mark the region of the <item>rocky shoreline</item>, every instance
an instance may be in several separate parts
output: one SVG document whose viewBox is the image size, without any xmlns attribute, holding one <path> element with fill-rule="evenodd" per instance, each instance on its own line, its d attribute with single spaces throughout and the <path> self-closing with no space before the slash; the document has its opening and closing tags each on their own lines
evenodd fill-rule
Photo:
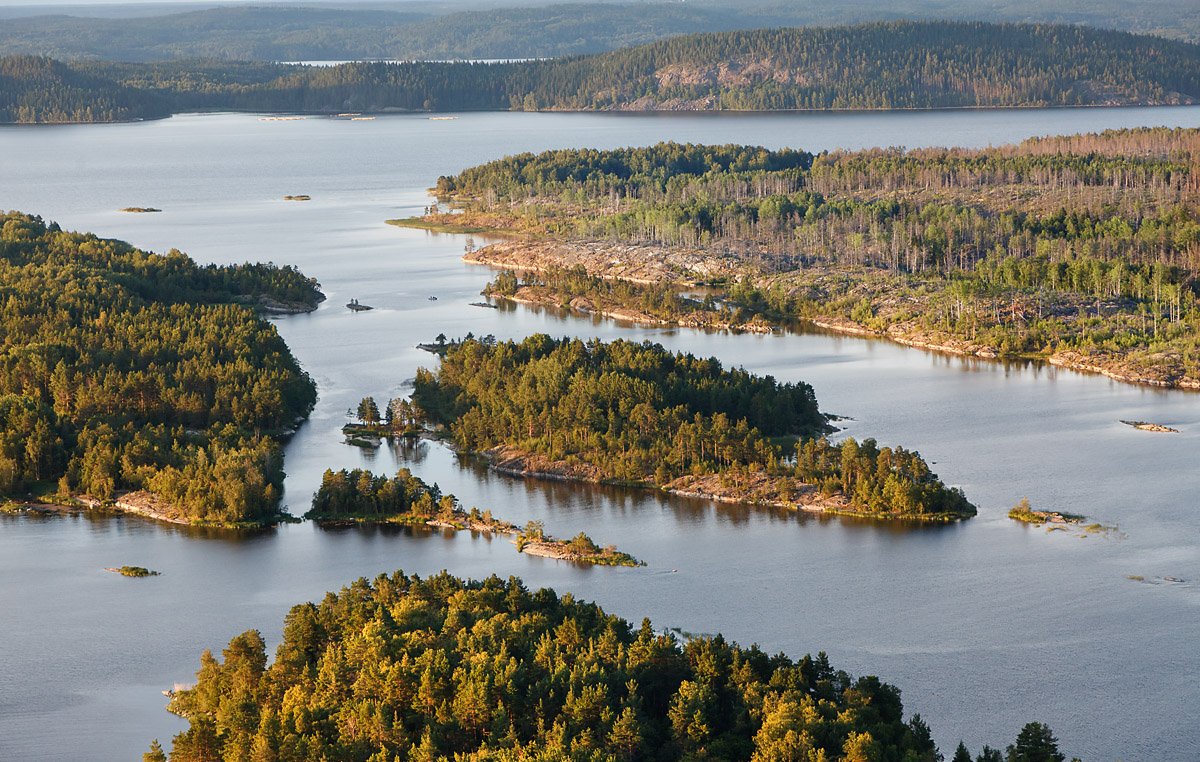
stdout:
<svg viewBox="0 0 1200 762">
<path fill-rule="evenodd" d="M 907 332 L 905 324 L 895 324 L 886 331 L 873 330 L 842 317 L 822 317 L 808 320 L 813 325 L 833 332 L 856 336 L 882 338 L 910 347 L 936 352 L 994 360 L 1003 358 L 996 348 L 952 337 L 934 338 L 924 331 L 914 330 Z M 1133 369 L 1119 359 L 1104 354 L 1108 364 L 1101 364 L 1106 360 L 1072 350 L 1068 350 L 1044 356 L 1045 361 L 1057 367 L 1078 372 L 1099 374 L 1122 383 L 1179 389 L 1200 389 L 1200 380 L 1167 368 L 1145 369 Z"/>
<path fill-rule="evenodd" d="M 508 270 L 541 272 L 554 267 L 565 268 L 581 266 L 591 275 L 611 280 L 621 280 L 642 284 L 678 283 L 684 285 L 696 285 L 703 281 L 731 277 L 741 271 L 737 258 L 691 249 L 589 240 L 568 242 L 553 240 L 544 241 L 510 240 L 484 246 L 463 256 L 463 261 Z"/>
<path fill-rule="evenodd" d="M 679 497 L 701 499 L 732 504 L 748 505 L 814 513 L 854 516 L 873 519 L 907 519 L 929 521 L 946 521 L 947 517 L 876 514 L 855 510 L 850 500 L 840 492 L 831 496 L 823 495 L 816 485 L 790 479 L 791 499 L 781 499 L 777 482 L 762 472 L 741 477 L 742 482 L 730 484 L 721 475 L 684 476 L 663 485 L 656 485 L 652 482 L 634 483 L 626 485 L 660 490 Z M 506 475 L 555 481 L 599 484 L 614 482 L 605 478 L 597 468 L 589 464 L 553 460 L 543 454 L 526 452 L 512 447 L 500 446 L 482 452 L 492 470 Z"/>
<path fill-rule="evenodd" d="M 84 511 L 105 510 L 136 514 L 149 518 L 170 523 L 189 525 L 193 523 L 180 511 L 154 494 L 147 491 L 134 491 L 119 495 L 110 503 L 86 494 L 74 495 L 69 498 L 60 498 L 71 502 L 55 503 L 29 502 L 15 503 L 20 509 L 43 514 L 60 513 L 76 513 Z"/>
<path fill-rule="evenodd" d="M 142 490 L 122 494 L 116 498 L 112 506 L 118 510 L 170 523 L 188 525 L 192 523 L 183 512 L 153 493 Z"/>
<path fill-rule="evenodd" d="M 593 553 L 581 553 L 573 550 L 569 543 L 543 535 L 536 538 L 526 537 L 526 529 L 500 519 L 490 518 L 486 512 L 482 518 L 474 518 L 479 514 L 459 508 L 448 514 L 444 513 L 431 519 L 422 520 L 418 517 L 386 518 L 318 518 L 313 520 L 325 525 L 350 525 L 356 523 L 401 523 L 455 531 L 467 531 L 515 537 L 512 541 L 518 552 L 551 559 L 603 565 L 643 565 L 626 556 L 628 562 L 616 557 L 624 554 L 613 554 L 606 550 Z"/>
<path fill-rule="evenodd" d="M 700 477 L 687 476 L 677 479 L 663 486 L 664 491 L 682 497 L 703 499 L 726 503 L 745 504 L 818 513 L 852 513 L 865 516 L 873 515 L 852 510 L 850 501 L 841 493 L 830 496 L 822 495 L 815 485 L 794 481 L 790 485 L 793 490 L 793 500 L 781 500 L 773 482 L 764 474 L 758 473 L 750 476 L 746 484 L 728 486 L 723 484 L 721 477 L 712 474 Z"/>
<path fill-rule="evenodd" d="M 319 293 L 314 303 L 300 302 L 282 302 L 261 294 L 257 299 L 250 303 L 253 307 L 264 313 L 276 315 L 310 313 L 318 309 L 319 304 L 327 299 L 324 294 Z"/>
<path fill-rule="evenodd" d="M 564 309 L 590 316 L 597 316 L 645 325 L 676 326 L 712 330 L 723 330 L 760 333 L 770 333 L 779 329 L 756 316 L 754 320 L 740 323 L 722 320 L 716 312 L 698 312 L 688 313 L 677 319 L 660 318 L 640 310 L 617 306 L 598 306 L 591 297 L 577 296 L 564 306 L 552 293 L 534 287 L 521 287 L 513 296 L 494 291 L 485 292 L 485 296 L 497 300 L 503 300 L 526 305 Z"/>
<path fill-rule="evenodd" d="M 691 286 L 713 279 L 732 279 L 745 272 L 734 257 L 695 250 L 593 241 L 517 241 L 488 245 L 465 255 L 463 261 L 507 270 L 541 272 L 554 268 L 583 267 L 589 275 L 610 280 L 621 280 L 654 285 L 669 283 Z M 1073 349 L 1046 355 L 1018 357 L 1044 361 L 1067 370 L 1101 374 L 1117 382 L 1173 389 L 1200 390 L 1200 379 L 1185 374 L 1174 356 L 1166 354 L 1155 357 L 1159 364 L 1150 366 L 1138 365 L 1110 353 L 1087 354 Z M 919 327 L 914 319 L 896 323 L 883 330 L 874 330 L 846 317 L 831 314 L 804 319 L 813 326 L 842 334 L 886 339 L 905 346 L 936 352 L 994 360 L 1003 358 L 1000 348 Z M 717 312 L 701 311 L 689 313 L 676 320 L 664 319 L 641 311 L 612 305 L 598 305 L 589 297 L 577 296 L 564 305 L 551 294 L 539 294 L 535 288 L 523 287 L 514 296 L 490 292 L 488 297 L 541 306 L 567 307 L 577 312 L 648 324 L 761 332 L 770 332 L 779 328 L 759 316 L 747 324 L 722 321 Z"/>
</svg>

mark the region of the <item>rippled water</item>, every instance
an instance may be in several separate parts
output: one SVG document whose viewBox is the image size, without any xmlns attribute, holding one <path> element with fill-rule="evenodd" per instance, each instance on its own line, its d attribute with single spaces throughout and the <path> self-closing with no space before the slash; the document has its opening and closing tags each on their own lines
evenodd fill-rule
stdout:
<svg viewBox="0 0 1200 762">
<path fill-rule="evenodd" d="M 537 310 L 472 308 L 489 271 L 460 263 L 464 238 L 389 227 L 382 220 L 419 213 L 437 176 L 513 152 L 563 146 L 606 147 L 674 140 L 824 149 L 878 145 L 994 145 L 1027 137 L 1143 124 L 1200 125 L 1200 108 L 1184 108 L 728 116 L 688 115 L 464 114 L 454 122 L 394 115 L 363 123 L 317 119 L 268 123 L 246 115 L 187 116 L 133 125 L 0 128 L 0 208 L 17 208 L 157 251 L 177 247 L 203 262 L 290 262 L 321 281 L 329 299 L 315 314 L 278 318 L 279 329 L 320 388 L 319 406 L 287 448 L 286 502 L 302 514 L 324 468 L 367 466 L 384 473 L 401 466 L 510 521 L 544 520 L 551 534 L 586 533 L 649 561 L 644 569 L 588 568 L 520 555 L 504 538 L 377 528 L 323 530 L 305 522 L 250 536 L 165 526 L 134 517 L 0 516 L 0 632 L 8 651 L 0 669 L 0 759 L 129 760 L 184 726 L 162 709 L 161 689 L 190 680 L 204 648 L 220 649 L 236 633 L 256 627 L 274 644 L 286 609 L 360 577 L 389 572 L 520 575 L 530 587 L 547 586 L 599 602 L 614 613 L 696 633 L 716 633 L 795 656 L 823 649 L 840 668 L 879 675 L 903 688 L 906 708 L 928 720 L 941 747 L 1003 745 L 1033 718 L 1050 723 L 1067 752 L 1089 760 L 1191 760 L 1200 756 L 1200 742 L 1185 709 L 1199 702 L 1198 586 L 1160 578 L 1199 579 L 1200 395 L 1118 385 L 1106 379 L 1027 364 L 1009 365 L 937 355 L 882 342 L 820 334 L 760 336 L 637 327 Z M 645 492 L 525 481 L 497 475 L 436 445 L 366 451 L 341 444 L 345 411 L 368 393 L 381 400 L 406 393 L 416 368 L 436 359 L 414 348 L 419 341 L 468 333 L 518 339 L 530 333 L 648 339 L 785 379 L 813 383 L 823 410 L 848 416 L 847 433 L 919 449 L 946 481 L 964 488 L 981 513 L 962 525 L 913 528 L 660 498 Z M 1021 497 L 1120 527 L 1108 536 L 1046 531 L 1010 522 L 1004 513 Z M 1175 436 L 1140 432 L 1117 423 L 1121 418 L 1158 421 L 1183 430 Z M 161 576 L 137 581 L 102 571 L 126 563 L 161 570 Z M 114 210 L 132 205 L 161 207 L 163 214 L 127 215 Z M 341 306 L 353 297 L 377 309 L 353 314 Z M 311 202 L 282 201 L 303 192 Z"/>
</svg>

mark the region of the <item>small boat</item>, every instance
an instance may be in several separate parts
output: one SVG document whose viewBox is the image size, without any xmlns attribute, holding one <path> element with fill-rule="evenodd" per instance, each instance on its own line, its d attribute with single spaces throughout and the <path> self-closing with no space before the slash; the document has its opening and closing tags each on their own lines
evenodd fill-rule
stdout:
<svg viewBox="0 0 1200 762">
<path fill-rule="evenodd" d="M 435 301 L 439 298 L 435 296 L 429 296 L 428 299 L 430 301 Z"/>
<path fill-rule="evenodd" d="M 456 116 L 439 116 L 435 117 L 429 117 L 428 119 L 432 121 L 444 121 L 455 120 L 459 118 Z"/>
<path fill-rule="evenodd" d="M 346 304 L 346 307 L 353 311 L 365 311 L 373 309 L 373 307 L 359 303 L 357 299 L 351 299 L 351 301 Z"/>
</svg>

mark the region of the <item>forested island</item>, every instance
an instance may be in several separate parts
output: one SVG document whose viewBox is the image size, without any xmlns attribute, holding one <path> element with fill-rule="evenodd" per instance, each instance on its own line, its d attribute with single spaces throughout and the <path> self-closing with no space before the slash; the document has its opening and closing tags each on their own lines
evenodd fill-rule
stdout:
<svg viewBox="0 0 1200 762">
<path fill-rule="evenodd" d="M 530 593 L 518 578 L 462 581 L 445 573 L 426 579 L 398 573 L 359 580 L 319 602 L 295 605 L 284 619 L 283 638 L 270 667 L 262 634 L 252 629 L 232 639 L 219 658 L 205 650 L 194 688 L 175 692 L 169 707 L 189 720 L 189 728 L 174 737 L 169 756 L 155 740 L 144 762 L 255 759 L 352 762 L 588 759 L 603 762 L 730 761 L 933 762 L 942 758 L 919 714 L 905 720 L 900 690 L 872 676 L 854 677 L 833 667 L 824 653 L 795 660 L 728 642 L 720 635 L 680 642 L 671 634 L 659 634 L 645 618 L 639 628 L 597 607 L 545 588 Z M 1031 721 L 1005 753 L 984 745 L 975 762 L 1063 762 L 1051 728 Z M 970 752 L 961 744 L 952 762 L 972 762 Z"/>
<path fill-rule="evenodd" d="M 22 504 L 30 500 L 116 506 L 174 522 L 243 525 L 277 521 L 283 474 L 281 448 L 275 437 L 290 432 L 316 401 L 315 384 L 300 367 L 272 325 L 253 309 L 313 309 L 322 297 L 315 282 L 288 265 L 200 266 L 178 250 L 162 255 L 140 251 L 123 242 L 65 231 L 34 216 L 11 212 L 0 215 L 0 494 Z"/>
<path fill-rule="evenodd" d="M 809 510 L 897 518 L 953 520 L 977 513 L 959 490 L 945 487 L 916 452 L 848 439 L 836 446 L 822 436 L 827 424 L 807 383 L 781 384 L 771 377 L 757 377 L 739 369 L 724 369 L 718 360 L 671 353 L 658 345 L 618 341 L 607 343 L 534 335 L 519 343 L 472 339 L 451 344 L 436 372 L 418 369 L 413 398 L 430 419 L 446 424 L 460 450 L 484 453 L 498 472 L 545 478 L 651 486 L 681 495 Z"/>
<path fill-rule="evenodd" d="M 427 526 L 514 536 L 517 550 L 533 555 L 592 564 L 618 566 L 636 566 L 644 564 L 611 546 L 601 547 L 583 532 L 566 542 L 546 534 L 542 521 L 532 521 L 521 527 L 493 516 L 491 510 L 465 509 L 452 494 L 443 494 L 437 484 L 430 486 L 403 468 L 391 479 L 360 469 L 336 471 L 326 470 L 309 510 L 304 517 L 324 524 L 359 523 L 390 523 Z"/>
<path fill-rule="evenodd" d="M 984 357 L 1027 357 L 1136 383 L 1200 389 L 1196 268 L 1200 265 L 1200 218 L 1197 214 L 1200 129 L 1143 128 L 1084 135 L 1030 139 L 1018 145 L 983 149 L 881 149 L 813 155 L 802 151 L 672 144 L 609 151 L 571 150 L 512 156 L 438 180 L 438 194 L 455 199 L 455 222 L 524 237 L 471 252 L 466 259 L 508 270 L 488 286 L 490 295 L 650 321 L 763 329 L 802 320 L 837 331 L 886 337 L 904 344 Z M 699 284 L 713 287 L 704 297 L 682 298 L 679 289 Z M 429 219 L 451 219 L 442 208 Z"/>
<path fill-rule="evenodd" d="M 327 67 L 206 59 L 135 63 L 76 61 L 64 64 L 46 58 L 14 57 L 0 62 L 0 121 L 95 121 L 154 117 L 182 111 L 213 110 L 304 112 L 317 113 L 473 110 L 705 110 L 879 109 L 1179 104 L 1200 99 L 1200 45 L 1076 26 L 903 21 L 830 28 L 775 28 L 690 35 L 597 55 L 501 63 L 410 62 L 394 63 L 366 62 Z"/>
</svg>

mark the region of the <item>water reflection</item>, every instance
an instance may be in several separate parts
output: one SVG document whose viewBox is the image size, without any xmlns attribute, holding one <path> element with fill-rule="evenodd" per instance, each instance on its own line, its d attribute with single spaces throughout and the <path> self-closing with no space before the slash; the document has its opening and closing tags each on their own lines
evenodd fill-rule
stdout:
<svg viewBox="0 0 1200 762">
<path fill-rule="evenodd" d="M 477 454 L 452 453 L 451 461 L 462 478 L 448 479 L 447 484 L 463 484 L 469 481 L 512 488 L 523 492 L 528 502 L 545 505 L 552 515 L 557 508 L 573 514 L 580 511 L 603 518 L 605 522 L 636 520 L 647 515 L 669 512 L 679 524 L 695 524 L 715 521 L 720 525 L 743 526 L 752 520 L 803 527 L 810 525 L 821 526 L 837 521 L 849 529 L 897 534 L 912 532 L 934 533 L 951 531 L 956 524 L 908 519 L 891 519 L 795 510 L 777 506 L 752 505 L 678 496 L 651 489 L 614 485 L 550 480 L 501 474 L 491 470 L 485 457 Z M 402 439 L 390 447 L 399 462 L 407 466 L 415 466 L 427 460 L 430 448 L 442 446 L 425 440 Z M 475 506 L 482 510 L 492 506 Z"/>
</svg>

